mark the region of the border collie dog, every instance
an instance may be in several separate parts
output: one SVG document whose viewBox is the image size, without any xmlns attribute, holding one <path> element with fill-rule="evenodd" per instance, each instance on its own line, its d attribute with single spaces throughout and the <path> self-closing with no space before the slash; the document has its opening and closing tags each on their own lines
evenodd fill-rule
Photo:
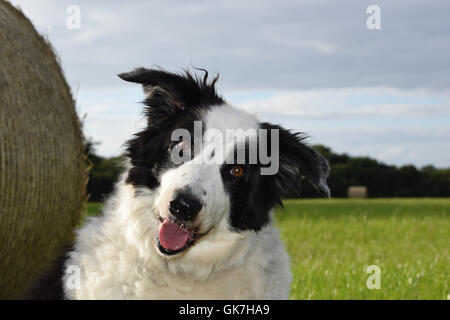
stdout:
<svg viewBox="0 0 450 320">
<path fill-rule="evenodd" d="M 326 181 L 329 170 L 327 160 L 304 143 L 302 135 L 259 120 L 253 116 L 232 106 L 216 93 L 215 84 L 217 77 L 209 82 L 207 70 L 202 78 L 188 72 L 177 74 L 159 70 L 139 68 L 119 75 L 123 80 L 142 84 L 145 95 L 146 127 L 127 142 L 127 168 L 115 186 L 115 190 L 105 205 L 101 216 L 90 219 L 78 232 L 74 246 L 67 254 L 61 273 L 64 298 L 69 299 L 289 299 L 291 276 L 288 256 L 276 230 L 272 224 L 272 211 L 286 191 L 292 192 L 302 177 L 306 177 L 324 196 L 330 196 Z M 265 145 L 276 170 L 265 175 L 262 169 L 272 167 L 259 152 L 254 161 L 239 161 L 239 151 L 250 158 L 252 149 L 261 149 Z M 246 132 L 244 139 L 235 134 L 230 139 L 227 133 L 233 130 Z M 174 161 L 173 155 L 180 156 L 182 161 Z M 191 134 L 192 140 L 182 134 Z M 257 133 L 265 130 L 266 136 Z M 182 132 L 174 137 L 174 132 Z"/>
</svg>

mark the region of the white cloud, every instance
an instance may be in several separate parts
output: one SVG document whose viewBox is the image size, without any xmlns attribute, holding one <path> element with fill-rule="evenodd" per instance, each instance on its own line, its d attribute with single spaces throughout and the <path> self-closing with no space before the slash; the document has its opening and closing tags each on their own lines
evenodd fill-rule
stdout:
<svg viewBox="0 0 450 320">
<path fill-rule="evenodd" d="M 448 57 L 450 46 L 450 21 L 446 15 L 448 4 L 446 0 L 438 0 L 428 3 L 417 0 L 379 1 L 384 17 L 383 31 L 368 31 L 365 24 L 366 6 L 358 0 L 341 2 L 325 1 L 270 1 L 266 0 L 188 1 L 157 2 L 153 1 L 134 1 L 132 5 L 118 1 L 75 1 L 81 9 L 82 30 L 70 30 L 66 29 L 67 7 L 74 2 L 67 0 L 55 1 L 13 0 L 12 2 L 21 6 L 40 32 L 46 32 L 48 25 L 52 26 L 51 41 L 67 64 L 68 76 L 74 81 L 88 82 L 90 86 L 104 86 L 114 83 L 109 75 L 140 65 L 161 65 L 169 69 L 187 67 L 190 63 L 222 73 L 224 87 L 257 89 L 266 88 L 290 89 L 295 88 L 359 87 L 384 86 L 404 88 L 426 87 L 436 89 L 448 88 L 450 84 Z M 410 32 L 412 23 L 419 23 L 421 32 Z"/>
<path fill-rule="evenodd" d="M 378 153 L 376 155 L 377 158 L 385 160 L 388 159 L 395 157 L 402 156 L 400 157 L 406 158 L 405 156 L 408 152 L 410 157 L 415 155 L 409 151 L 408 150 L 406 146 L 402 145 L 393 145 L 395 146 L 390 146 Z"/>
<path fill-rule="evenodd" d="M 102 113 L 106 112 L 111 110 L 111 106 L 105 105 L 92 105 L 94 106 L 90 106 L 84 109 L 84 112 L 91 114 Z"/>
<path fill-rule="evenodd" d="M 261 120 L 283 124 L 286 127 L 308 133 L 310 143 L 327 145 L 338 152 L 344 152 L 358 156 L 368 155 L 387 163 L 401 165 L 413 163 L 420 166 L 430 164 L 445 167 L 450 166 L 450 152 L 443 152 L 450 149 L 450 95 L 446 91 L 414 90 L 404 90 L 382 87 L 380 88 L 359 88 L 282 91 L 273 91 L 270 95 L 253 92 L 255 98 L 259 95 L 265 97 L 240 101 L 236 101 L 236 105 L 259 116 Z"/>
<path fill-rule="evenodd" d="M 92 116 L 88 114 L 84 122 L 84 129 L 86 137 L 92 137 L 94 141 L 97 141 L 101 143 L 97 146 L 97 152 L 102 155 L 107 156 L 116 156 L 124 152 L 124 143 L 133 136 L 133 134 L 137 132 L 143 128 L 145 124 L 142 117 L 136 116 L 114 115 L 94 115 Z"/>
<path fill-rule="evenodd" d="M 355 88 L 284 91 L 274 92 L 271 97 L 237 103 L 240 108 L 254 113 L 269 114 L 276 114 L 286 116 L 297 116 L 303 119 L 314 118 L 320 118 L 365 117 L 369 116 L 384 117 L 433 117 L 450 115 L 450 99 L 447 94 L 421 90 L 401 90 L 390 88 L 382 87 L 378 88 Z M 374 103 L 374 99 L 382 102 Z"/>
</svg>

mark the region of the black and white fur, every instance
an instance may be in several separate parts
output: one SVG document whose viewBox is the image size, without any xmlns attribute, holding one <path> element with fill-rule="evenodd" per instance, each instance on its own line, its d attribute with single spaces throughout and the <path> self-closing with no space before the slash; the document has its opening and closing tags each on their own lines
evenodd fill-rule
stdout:
<svg viewBox="0 0 450 320">
<path fill-rule="evenodd" d="M 308 178 L 323 194 L 330 196 L 326 181 L 329 170 L 327 161 L 304 143 L 302 135 L 293 133 L 276 125 L 260 122 L 253 116 L 231 106 L 218 95 L 214 87 L 217 77 L 208 83 L 207 74 L 201 79 L 188 73 L 176 74 L 164 71 L 141 68 L 119 75 L 124 80 L 142 84 L 145 92 L 147 127 L 127 142 L 127 168 L 116 185 L 115 190 L 106 203 L 101 216 L 90 219 L 78 232 L 76 241 L 64 264 L 65 268 L 76 265 L 81 272 L 80 286 L 74 289 L 67 284 L 72 273 L 63 273 L 61 294 L 67 299 L 288 299 L 291 279 L 288 256 L 276 230 L 272 224 L 272 211 L 286 191 L 297 187 L 301 176 Z M 219 163 L 199 164 L 189 161 L 176 165 L 169 159 L 172 146 L 171 135 L 174 129 L 183 128 L 191 131 L 194 120 L 201 121 L 205 129 L 213 128 L 223 132 L 227 129 L 279 129 L 279 172 L 274 175 L 260 175 L 259 164 L 243 164 L 243 177 L 236 177 L 230 174 L 233 164 Z M 195 236 L 188 246 L 175 252 L 166 251 L 158 241 L 157 234 L 163 220 L 169 218 L 187 227 Z M 173 216 L 168 204 L 179 191 L 187 192 L 200 206 L 194 218 L 184 221 Z M 207 157 L 215 158 L 214 149 L 204 138 L 200 152 L 208 152 Z M 233 147 L 245 147 L 250 143 L 260 143 L 256 137 Z"/>
</svg>

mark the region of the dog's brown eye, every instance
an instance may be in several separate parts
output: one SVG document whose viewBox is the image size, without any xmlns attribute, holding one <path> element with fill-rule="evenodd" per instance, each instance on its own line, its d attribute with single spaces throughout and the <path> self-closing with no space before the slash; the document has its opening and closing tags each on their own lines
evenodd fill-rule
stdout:
<svg viewBox="0 0 450 320">
<path fill-rule="evenodd" d="M 244 175 L 244 171 L 242 167 L 240 166 L 235 166 L 230 170 L 230 174 L 234 176 L 235 177 L 242 177 Z"/>
<path fill-rule="evenodd" d="M 179 142 L 171 148 L 171 152 L 174 148 L 177 151 L 180 156 L 182 156 L 185 154 L 190 157 L 190 153 L 191 149 L 190 143 L 187 141 L 186 141 L 183 140 Z"/>
</svg>

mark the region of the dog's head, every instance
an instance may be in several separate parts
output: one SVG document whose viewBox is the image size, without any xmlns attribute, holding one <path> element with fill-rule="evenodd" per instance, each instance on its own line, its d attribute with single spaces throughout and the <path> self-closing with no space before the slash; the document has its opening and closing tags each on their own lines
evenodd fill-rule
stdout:
<svg viewBox="0 0 450 320">
<path fill-rule="evenodd" d="M 227 104 L 216 92 L 214 87 L 217 77 L 208 82 L 207 71 L 202 79 L 188 73 L 176 74 L 163 71 L 140 68 L 133 71 L 118 75 L 124 80 L 142 84 L 146 95 L 145 104 L 147 127 L 127 143 L 127 153 L 131 163 L 125 182 L 136 188 L 136 198 L 140 196 L 138 190 L 150 190 L 154 200 L 154 214 L 159 220 L 159 226 L 154 235 L 154 242 L 163 256 L 174 256 L 196 246 L 212 233 L 241 233 L 247 231 L 258 231 L 270 222 L 270 212 L 274 206 L 281 203 L 281 198 L 286 191 L 290 193 L 298 187 L 301 176 L 305 177 L 325 195 L 330 196 L 326 181 L 329 168 L 326 160 L 303 142 L 303 135 L 289 131 L 277 125 L 259 121 L 254 117 Z"/>
</svg>

